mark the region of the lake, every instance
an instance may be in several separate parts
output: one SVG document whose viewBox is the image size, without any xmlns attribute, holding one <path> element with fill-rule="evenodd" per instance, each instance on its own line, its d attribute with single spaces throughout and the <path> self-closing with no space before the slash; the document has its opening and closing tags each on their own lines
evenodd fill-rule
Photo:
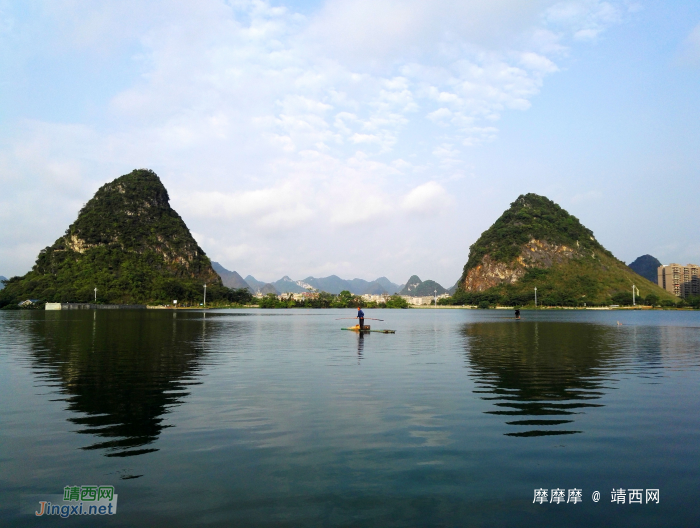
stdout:
<svg viewBox="0 0 700 528">
<path fill-rule="evenodd" d="M 313 526 L 414 527 L 499 526 L 694 526 L 700 517 L 697 487 L 700 480 L 700 312 L 658 311 L 523 311 L 519 322 L 506 310 L 366 310 L 372 328 L 396 329 L 396 334 L 342 332 L 354 310 L 293 310 L 11 311 L 0 312 L 0 525 L 7 526 Z M 65 486 L 112 485 L 119 498 L 117 514 L 103 517 L 37 518 L 26 511 L 30 494 L 62 494 Z M 581 490 L 580 501 L 552 500 L 552 490 Z M 641 490 L 642 504 L 629 504 L 629 490 Z M 659 490 L 658 501 L 646 502 L 646 490 Z M 547 490 L 547 501 L 535 501 L 535 490 Z"/>
</svg>

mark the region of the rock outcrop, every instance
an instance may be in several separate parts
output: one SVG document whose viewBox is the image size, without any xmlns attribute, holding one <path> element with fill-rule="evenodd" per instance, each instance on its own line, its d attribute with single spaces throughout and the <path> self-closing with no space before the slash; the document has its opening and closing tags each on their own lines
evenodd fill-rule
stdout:
<svg viewBox="0 0 700 528">
<path fill-rule="evenodd" d="M 556 264 L 562 264 L 575 257 L 584 256 L 584 252 L 578 249 L 569 247 L 565 245 L 552 244 L 545 240 L 532 239 L 522 246 L 520 254 L 512 261 L 508 263 L 495 261 L 489 254 L 484 255 L 481 262 L 468 271 L 462 282 L 465 291 L 475 291 L 480 292 L 501 284 L 514 284 L 525 275 L 529 268 L 541 268 L 546 269 Z"/>
</svg>

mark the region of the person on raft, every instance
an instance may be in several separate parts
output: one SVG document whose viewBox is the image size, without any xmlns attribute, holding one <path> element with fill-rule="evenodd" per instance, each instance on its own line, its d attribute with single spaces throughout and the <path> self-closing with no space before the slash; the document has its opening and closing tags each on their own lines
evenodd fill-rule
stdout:
<svg viewBox="0 0 700 528">
<path fill-rule="evenodd" d="M 359 329 L 362 330 L 363 330 L 364 326 L 364 313 L 361 308 L 361 307 L 358 306 L 358 310 L 357 317 L 359 320 Z"/>
<path fill-rule="evenodd" d="M 520 319 L 520 311 L 521 310 L 517 309 L 515 311 L 515 317 L 516 319 Z"/>
</svg>

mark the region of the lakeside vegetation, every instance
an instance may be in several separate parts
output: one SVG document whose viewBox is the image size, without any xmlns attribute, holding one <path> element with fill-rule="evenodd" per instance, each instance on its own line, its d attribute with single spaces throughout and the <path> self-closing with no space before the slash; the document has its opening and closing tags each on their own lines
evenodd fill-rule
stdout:
<svg viewBox="0 0 700 528">
<path fill-rule="evenodd" d="M 391 296 L 386 303 L 368 302 L 344 289 L 340 294 L 336 295 L 325 292 L 320 292 L 317 297 L 300 300 L 294 300 L 291 295 L 287 298 L 281 300 L 276 294 L 269 294 L 261 299 L 254 299 L 253 302 L 258 304 L 260 308 L 354 308 L 358 307 L 369 308 L 408 308 L 409 306 L 405 299 L 397 295 Z"/>
<path fill-rule="evenodd" d="M 263 308 L 358 308 L 356 307 L 379 309 L 409 308 L 407 301 L 398 295 L 391 296 L 386 303 L 369 302 L 346 290 L 337 295 L 325 292 L 320 292 L 317 297 L 300 300 L 295 300 L 290 293 L 287 297 L 270 293 L 261 298 L 254 297 L 248 288 L 232 289 L 222 286 L 215 285 L 207 288 L 207 308 L 235 308 L 256 306 Z M 177 289 L 168 290 L 174 295 L 155 300 L 147 300 L 143 302 L 129 304 L 147 304 L 153 306 L 171 306 L 174 299 L 178 299 L 177 308 L 199 308 L 203 303 L 203 288 L 187 292 L 180 284 L 176 284 Z M 16 302 L 6 302 L 1 309 L 43 309 L 47 301 L 37 298 L 38 302 L 25 304 L 21 306 Z M 74 300 L 47 302 L 63 302 L 94 303 L 94 297 L 88 296 Z M 121 304 L 107 302 L 98 295 L 97 304 Z"/>
<path fill-rule="evenodd" d="M 29 299 L 36 299 L 46 302 L 95 302 L 95 288 L 97 288 L 97 304 L 155 304 L 170 303 L 176 299 L 181 303 L 202 302 L 204 282 L 195 277 L 179 277 L 161 272 L 165 264 L 160 255 L 147 252 L 139 257 L 113 249 L 99 247 L 82 254 L 73 255 L 65 251 L 56 256 L 51 255 L 51 250 L 42 253 L 34 269 L 22 277 L 13 277 L 6 282 L 6 288 L 0 291 L 0 307 Z M 207 302 L 240 302 L 243 293 L 213 281 L 207 285 Z M 44 273 L 44 261 L 49 261 L 54 268 L 54 273 Z"/>
<path fill-rule="evenodd" d="M 530 299 L 525 302 L 521 298 L 517 299 L 499 296 L 491 292 L 474 293 L 466 292 L 458 292 L 451 297 L 440 299 L 437 305 L 446 306 L 475 306 L 482 309 L 501 307 L 534 308 L 534 292 Z M 636 306 L 645 306 L 655 308 L 687 308 L 700 309 L 700 296 L 693 296 L 675 301 L 667 299 L 661 300 L 654 294 L 650 294 L 645 297 L 636 297 Z M 620 293 L 612 297 L 612 304 L 575 303 L 571 302 L 552 302 L 551 297 L 541 301 L 538 294 L 538 307 L 554 308 L 558 307 L 574 308 L 614 306 L 629 307 L 633 305 L 632 294 Z"/>
</svg>

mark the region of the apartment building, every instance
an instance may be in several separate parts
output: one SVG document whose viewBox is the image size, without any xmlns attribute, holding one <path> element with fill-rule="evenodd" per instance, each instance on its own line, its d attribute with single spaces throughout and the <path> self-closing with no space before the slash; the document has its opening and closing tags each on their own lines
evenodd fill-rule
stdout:
<svg viewBox="0 0 700 528">
<path fill-rule="evenodd" d="M 674 263 L 658 267 L 658 285 L 667 291 L 679 297 L 685 298 L 691 295 L 700 295 L 700 266 L 694 264 L 682 265 Z"/>
</svg>

